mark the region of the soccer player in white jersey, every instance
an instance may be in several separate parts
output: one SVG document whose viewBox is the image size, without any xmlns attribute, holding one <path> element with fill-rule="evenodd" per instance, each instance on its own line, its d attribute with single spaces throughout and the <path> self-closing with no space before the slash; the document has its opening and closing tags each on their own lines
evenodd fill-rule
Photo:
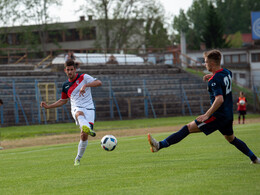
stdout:
<svg viewBox="0 0 260 195">
<path fill-rule="evenodd" d="M 74 119 L 75 119 L 76 125 L 79 125 L 81 132 L 81 138 L 78 147 L 78 152 L 74 162 L 75 167 L 76 166 L 80 165 L 80 161 L 86 149 L 88 142 L 88 135 L 94 136 L 97 134 L 93 130 L 94 120 L 95 114 L 95 110 L 92 98 L 91 87 L 97 87 L 102 85 L 101 81 L 87 74 L 77 74 L 75 64 L 73 60 L 68 60 L 65 64 L 65 72 L 68 77 L 68 81 L 65 82 L 62 87 L 62 93 L 60 99 L 54 103 L 49 105 L 45 102 L 41 102 L 41 107 L 44 107 L 46 109 L 60 107 L 68 102 L 69 97 L 70 98 L 71 104 L 71 112 Z"/>
</svg>

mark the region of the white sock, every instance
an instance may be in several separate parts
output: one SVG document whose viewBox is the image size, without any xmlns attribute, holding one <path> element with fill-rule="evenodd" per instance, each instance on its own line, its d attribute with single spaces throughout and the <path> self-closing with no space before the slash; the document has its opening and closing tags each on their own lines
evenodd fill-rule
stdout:
<svg viewBox="0 0 260 195">
<path fill-rule="evenodd" d="M 78 145 L 78 152 L 76 158 L 76 160 L 80 160 L 82 157 L 85 151 L 88 144 L 88 140 L 84 141 L 80 140 L 79 144 Z"/>
<path fill-rule="evenodd" d="M 82 126 L 85 125 L 89 127 L 90 127 L 88 122 L 83 115 L 79 115 L 77 118 L 80 128 L 81 130 L 82 128 Z"/>
</svg>

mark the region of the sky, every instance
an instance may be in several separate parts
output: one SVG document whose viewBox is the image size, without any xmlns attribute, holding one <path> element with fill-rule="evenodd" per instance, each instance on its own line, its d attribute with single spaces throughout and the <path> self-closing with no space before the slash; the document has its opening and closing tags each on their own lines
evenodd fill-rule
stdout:
<svg viewBox="0 0 260 195">
<path fill-rule="evenodd" d="M 75 3 L 74 0 L 63 0 L 63 6 L 60 8 L 59 9 L 55 8 L 51 9 L 51 12 L 54 17 L 56 17 L 56 21 L 63 22 L 69 22 L 78 21 L 80 16 L 84 14 L 80 13 L 75 13 L 75 7 L 79 7 L 78 6 L 74 6 L 75 4 Z M 166 16 L 171 17 L 169 16 L 174 16 L 179 15 L 179 10 L 182 9 L 185 11 L 192 5 L 193 0 L 157 0 L 161 2 L 164 7 L 166 12 Z M 79 0 L 75 1 L 77 2 L 76 4 L 79 5 L 83 4 L 85 0 Z"/>
<path fill-rule="evenodd" d="M 164 7 L 166 11 L 167 14 L 171 14 L 175 16 L 175 15 L 179 15 L 180 8 L 181 9 L 182 9 L 186 12 L 188 9 L 192 4 L 193 0 L 160 0 L 160 1 Z"/>
</svg>

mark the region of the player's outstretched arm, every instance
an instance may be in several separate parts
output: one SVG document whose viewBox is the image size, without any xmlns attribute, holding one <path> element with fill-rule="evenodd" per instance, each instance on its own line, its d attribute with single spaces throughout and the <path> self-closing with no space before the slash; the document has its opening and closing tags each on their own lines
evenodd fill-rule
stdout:
<svg viewBox="0 0 260 195">
<path fill-rule="evenodd" d="M 102 82 L 100 80 L 96 80 L 92 82 L 84 85 L 87 87 L 97 87 L 102 85 Z"/>
<path fill-rule="evenodd" d="M 68 99 L 59 99 L 59 100 L 52 104 L 48 105 L 46 102 L 42 101 L 40 106 L 45 108 L 46 109 L 54 108 L 59 107 L 67 103 Z"/>
<path fill-rule="evenodd" d="M 85 93 L 85 89 L 88 87 L 97 87 L 102 85 L 102 82 L 100 80 L 96 80 L 90 83 L 88 83 L 82 86 L 80 90 L 80 96 L 84 94 Z"/>
<path fill-rule="evenodd" d="M 199 115 L 201 116 L 197 117 L 197 121 L 202 122 L 206 120 L 221 106 L 224 101 L 223 96 L 221 95 L 217 95 L 219 96 L 216 96 L 214 101 L 212 105 L 204 115 Z"/>
</svg>

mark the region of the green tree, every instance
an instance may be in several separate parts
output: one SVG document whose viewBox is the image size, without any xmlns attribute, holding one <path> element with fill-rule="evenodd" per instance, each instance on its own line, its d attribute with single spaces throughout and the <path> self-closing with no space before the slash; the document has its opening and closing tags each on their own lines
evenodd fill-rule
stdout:
<svg viewBox="0 0 260 195">
<path fill-rule="evenodd" d="M 217 8 L 217 12 L 222 15 L 225 19 L 224 23 L 225 27 L 224 29 L 224 33 L 229 34 L 233 34 L 239 31 L 242 33 L 250 33 L 251 31 L 251 17 L 250 12 L 255 11 L 259 11 L 260 9 L 260 1 L 254 0 L 226 0 L 224 1 L 214 0 L 215 3 Z"/>
<path fill-rule="evenodd" d="M 230 47 L 233 48 L 238 48 L 242 47 L 243 42 L 242 39 L 242 35 L 239 31 L 234 34 L 230 35 L 225 39 L 228 41 Z"/>
<path fill-rule="evenodd" d="M 41 45 L 41 48 L 44 53 L 45 56 L 47 52 L 46 43 L 47 43 L 48 31 L 50 29 L 50 25 L 49 24 L 52 20 L 52 19 L 49 14 L 49 10 L 51 6 L 56 5 L 58 6 L 61 5 L 61 0 L 20 0 L 22 1 L 25 8 L 23 11 L 24 18 L 26 18 L 25 22 L 31 23 L 35 25 L 34 29 L 38 34 Z"/>
<path fill-rule="evenodd" d="M 210 20 L 217 20 L 214 22 L 217 22 L 216 27 L 218 27 L 218 29 L 213 33 L 223 34 L 226 27 L 224 26 L 225 24 L 221 17 L 222 15 L 217 11 L 220 10 L 215 8 L 214 13 L 215 14 L 212 19 L 209 18 L 209 11 L 207 10 L 213 9 L 209 7 L 213 4 L 218 4 L 215 2 L 221 2 L 223 1 L 213 0 L 194 0 L 191 6 L 185 15 L 184 11 L 180 11 L 180 15 L 174 18 L 173 27 L 176 30 L 180 33 L 180 29 L 184 28 L 186 32 L 186 36 L 187 48 L 190 49 L 196 50 L 200 49 L 200 46 L 202 42 L 211 40 L 210 36 L 212 36 L 210 32 L 206 32 L 211 29 L 209 29 L 210 25 L 214 25 Z M 215 41 L 224 43 L 222 39 L 217 38 Z M 222 44 L 226 47 L 228 45 Z M 215 44 L 213 41 L 211 44 Z M 205 37 L 205 36 L 209 36 L 210 37 Z M 214 18 L 217 17 L 216 19 Z"/>
<path fill-rule="evenodd" d="M 15 33 L 16 39 L 18 45 L 12 46 L 13 47 L 26 47 L 30 50 L 34 51 L 41 50 L 46 54 L 46 43 L 48 34 L 47 32 L 51 25 L 47 24 L 53 21 L 49 14 L 49 10 L 51 6 L 56 5 L 61 5 L 61 0 L 2 0 L 0 3 L 0 17 L 1 15 L 0 25 L 5 26 L 13 26 L 15 25 L 20 27 L 9 28 L 5 27 L 0 29 L 0 43 L 1 47 L 10 47 L 8 43 L 12 38 L 13 34 L 10 33 Z M 26 24 L 31 24 L 27 26 Z M 41 47 L 38 46 L 41 45 Z"/>
<path fill-rule="evenodd" d="M 23 16 L 22 15 L 20 8 L 21 4 L 21 2 L 17 0 L 1 0 L 0 3 L 0 18 L 1 18 L 0 22 L 0 26 L 13 26 L 16 21 Z"/>
<path fill-rule="evenodd" d="M 148 48 L 164 48 L 170 45 L 171 43 L 169 39 L 168 31 L 167 30 L 165 26 L 165 19 L 163 13 L 165 12 L 164 9 L 160 3 L 156 4 L 155 5 L 156 2 L 151 1 L 150 3 L 145 6 L 148 15 L 144 15 L 145 19 L 144 18 L 145 26 L 145 46 Z"/>
<path fill-rule="evenodd" d="M 175 43 L 180 43 L 180 36 L 181 32 L 187 33 L 189 30 L 189 22 L 187 17 L 183 9 L 180 9 L 179 16 L 175 16 L 173 22 L 173 28 L 178 31 L 178 35 L 175 35 L 176 41 L 175 39 Z"/>
<path fill-rule="evenodd" d="M 136 43 L 135 47 L 139 47 L 147 42 L 152 43 L 152 40 L 147 41 L 141 38 L 144 34 L 148 35 L 150 31 L 153 32 L 151 28 L 159 28 L 159 23 L 161 16 L 164 12 L 160 12 L 157 10 L 161 10 L 162 5 L 158 1 L 154 0 L 93 0 L 87 0 L 85 10 L 89 15 L 93 15 L 99 20 L 98 23 L 99 33 L 98 31 L 97 45 L 101 46 L 104 41 L 105 43 L 105 48 L 114 48 L 119 49 L 129 46 L 133 36 L 139 36 L 140 40 Z M 144 32 L 144 23 L 148 31 Z M 150 38 L 154 36 L 146 36 Z M 104 40 L 101 38 L 105 36 Z M 154 23 L 151 22 L 152 19 Z"/>
<path fill-rule="evenodd" d="M 200 49 L 201 40 L 202 30 L 204 26 L 203 20 L 204 21 L 205 19 L 207 14 L 208 6 L 209 8 L 208 0 L 194 0 L 192 6 L 188 9 L 187 13 L 187 17 L 189 22 L 189 27 L 190 27 L 187 33 L 186 32 L 187 46 L 189 49 L 193 49 L 197 50 Z"/>
<path fill-rule="evenodd" d="M 10 28 L 5 28 L 8 27 L 13 26 L 20 17 L 21 19 L 22 14 L 19 8 L 20 8 L 21 4 L 20 1 L 14 0 L 1 0 L 0 3 L 0 19 L 1 17 L 0 24 L 0 47 L 8 47 L 8 33 L 10 33 Z"/>
<path fill-rule="evenodd" d="M 212 4 L 212 2 L 209 6 L 209 9 L 207 10 L 207 14 L 206 16 L 204 25 L 202 31 L 202 40 L 205 44 L 207 49 L 208 47 L 209 49 L 213 48 L 221 48 L 226 47 L 225 39 L 222 37 L 224 37 L 223 28 L 223 24 L 222 20 L 218 14 L 217 14 L 216 10 Z"/>
<path fill-rule="evenodd" d="M 180 9 L 179 16 L 175 16 L 174 19 L 173 24 L 173 28 L 179 32 L 180 34 L 180 32 L 184 32 L 187 33 L 189 29 L 189 22 L 187 17 L 183 9 Z"/>
<path fill-rule="evenodd" d="M 145 43 L 146 47 L 153 48 L 164 48 L 170 45 L 170 43 L 166 28 L 164 28 L 162 19 L 160 17 L 153 19 L 154 18 L 147 19 L 146 23 L 145 32 Z"/>
</svg>

